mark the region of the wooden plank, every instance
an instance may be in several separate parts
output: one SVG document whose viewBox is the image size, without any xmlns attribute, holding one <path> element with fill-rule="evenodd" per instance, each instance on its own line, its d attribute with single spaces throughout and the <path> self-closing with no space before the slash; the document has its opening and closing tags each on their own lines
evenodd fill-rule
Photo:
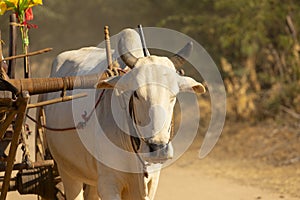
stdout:
<svg viewBox="0 0 300 200">
<path fill-rule="evenodd" d="M 8 192 L 11 175 L 13 169 L 13 165 L 15 160 L 16 153 L 18 145 L 19 137 L 22 130 L 23 123 L 25 116 L 26 112 L 26 108 L 29 100 L 29 93 L 25 91 L 18 98 L 16 104 L 17 102 L 18 109 L 13 136 L 11 143 L 11 146 L 9 152 L 5 173 L 3 184 L 1 189 L 1 193 L 0 200 L 5 200 Z"/>
<path fill-rule="evenodd" d="M 9 126 L 12 122 L 17 112 L 18 111 L 12 110 L 9 114 L 8 113 L 4 122 L 0 124 L 0 138 L 1 140 L 3 136 Z"/>
<path fill-rule="evenodd" d="M 28 169 L 44 167 L 54 166 L 54 160 L 43 160 L 45 161 L 41 161 L 33 162 L 30 166 L 24 163 L 20 163 L 13 165 L 13 170 L 17 170 Z M 0 165 L 0 171 L 4 171 L 6 170 L 6 166 L 4 165 Z"/>
<path fill-rule="evenodd" d="M 35 139 L 36 139 L 36 144 L 38 148 L 36 150 L 36 156 L 40 156 L 41 159 L 45 159 L 46 149 L 48 148 L 47 145 L 45 132 L 45 128 L 44 127 L 42 127 L 46 125 L 45 112 L 44 107 L 40 107 L 38 113 L 37 117 L 39 120 L 40 124 L 37 124 L 36 129 L 37 127 L 37 133 L 35 134 L 38 134 Z M 37 157 L 36 159 L 38 159 Z"/>
</svg>

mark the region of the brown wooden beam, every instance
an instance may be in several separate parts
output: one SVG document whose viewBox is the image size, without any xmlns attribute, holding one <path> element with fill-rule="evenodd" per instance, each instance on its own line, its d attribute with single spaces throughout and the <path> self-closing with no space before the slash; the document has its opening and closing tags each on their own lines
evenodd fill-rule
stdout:
<svg viewBox="0 0 300 200">
<path fill-rule="evenodd" d="M 17 55 L 11 56 L 4 58 L 5 59 L 0 58 L 0 61 L 6 61 L 15 59 L 22 58 L 26 57 L 33 56 L 48 52 L 52 50 L 52 48 L 47 48 L 43 49 L 36 51 L 24 54 Z"/>
<path fill-rule="evenodd" d="M 16 153 L 19 141 L 19 137 L 21 133 L 24 120 L 26 112 L 26 108 L 29 100 L 29 93 L 25 91 L 24 91 L 18 98 L 16 103 L 17 105 L 18 110 L 16 118 L 15 126 L 10 148 L 9 153 L 7 160 L 6 168 L 2 187 L 1 189 L 1 193 L 0 200 L 5 200 L 8 192 L 11 175 L 13 169 L 13 165 L 15 160 Z"/>
<path fill-rule="evenodd" d="M 13 165 L 13 170 L 14 170 L 31 169 L 36 168 L 52 166 L 54 166 L 54 160 L 46 160 L 42 161 L 38 161 L 31 164 L 31 166 L 28 166 L 30 165 L 24 163 L 20 163 Z M 0 165 L 0 170 L 1 172 L 6 170 L 6 166 L 4 165 Z"/>
<path fill-rule="evenodd" d="M 11 14 L 10 17 L 10 24 L 9 39 L 10 43 L 9 44 L 9 56 L 15 56 L 17 51 L 17 27 L 12 24 L 17 22 L 16 15 L 17 14 Z M 15 79 L 15 71 L 16 63 L 16 59 L 13 59 L 9 61 L 8 70 L 8 76 L 13 79 L 14 77 Z"/>
<path fill-rule="evenodd" d="M 49 105 L 61 102 L 71 101 L 71 100 L 80 98 L 85 97 L 88 95 L 85 93 L 78 93 L 80 94 L 76 94 L 71 96 L 66 96 L 62 97 L 49 100 L 36 103 L 30 104 L 29 103 L 27 109 L 33 108 Z"/>
</svg>

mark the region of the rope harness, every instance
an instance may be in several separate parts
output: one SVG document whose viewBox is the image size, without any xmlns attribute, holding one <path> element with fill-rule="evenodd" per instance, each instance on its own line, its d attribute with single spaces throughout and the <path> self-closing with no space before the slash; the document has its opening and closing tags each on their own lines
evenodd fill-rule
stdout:
<svg viewBox="0 0 300 200">
<path fill-rule="evenodd" d="M 32 121 L 41 127 L 46 129 L 49 130 L 57 132 L 68 131 L 70 130 L 83 129 L 89 121 L 93 113 L 99 105 L 104 95 L 105 90 L 102 90 L 102 91 L 97 100 L 93 108 L 87 116 L 87 114 L 86 110 L 85 112 L 84 110 L 84 114 L 82 114 L 83 121 L 79 122 L 76 126 L 64 128 L 57 128 L 49 127 L 45 125 L 42 124 L 28 114 L 25 115 Z"/>
<path fill-rule="evenodd" d="M 135 136 L 130 135 L 131 144 L 134 151 L 143 167 L 144 176 L 147 178 L 149 177 L 147 170 L 148 163 L 145 161 L 143 159 L 139 153 L 138 152 L 141 143 L 140 140 L 143 140 L 149 147 L 149 144 L 142 136 L 138 134 L 138 131 L 136 125 L 135 125 L 137 120 L 135 115 L 133 101 L 133 95 L 132 95 L 129 102 L 129 114 L 131 118 L 135 133 Z M 173 113 L 170 127 L 170 138 L 168 142 L 168 144 L 170 143 L 175 135 L 174 132 L 174 115 Z"/>
<path fill-rule="evenodd" d="M 138 152 L 139 149 L 141 144 L 140 140 L 142 139 L 138 137 L 138 135 L 137 130 L 134 128 L 135 134 L 135 136 L 130 135 L 131 146 L 132 146 L 134 152 L 138 158 L 143 167 L 143 169 L 144 177 L 148 178 L 149 176 L 148 172 L 147 171 L 147 163 L 146 163 Z M 135 115 L 133 103 L 133 94 L 130 98 L 129 103 L 129 114 L 132 120 L 132 123 L 133 127 L 135 127 L 136 120 Z"/>
</svg>

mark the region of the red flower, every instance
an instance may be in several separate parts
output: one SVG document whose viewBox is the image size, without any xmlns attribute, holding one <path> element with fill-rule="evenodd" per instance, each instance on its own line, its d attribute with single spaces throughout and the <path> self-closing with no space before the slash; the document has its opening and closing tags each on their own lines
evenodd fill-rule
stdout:
<svg viewBox="0 0 300 200">
<path fill-rule="evenodd" d="M 33 16 L 32 8 L 28 8 L 27 10 L 26 8 L 25 14 L 25 18 L 23 23 L 21 24 L 27 27 L 28 29 L 33 28 L 38 28 L 38 26 L 34 24 L 29 23 L 27 22 L 33 20 L 34 17 Z M 18 18 L 18 13 L 16 13 L 17 15 Z"/>
<path fill-rule="evenodd" d="M 33 20 L 33 15 L 32 8 L 28 8 L 27 10 L 26 8 L 25 15 L 25 21 L 28 21 Z"/>
</svg>

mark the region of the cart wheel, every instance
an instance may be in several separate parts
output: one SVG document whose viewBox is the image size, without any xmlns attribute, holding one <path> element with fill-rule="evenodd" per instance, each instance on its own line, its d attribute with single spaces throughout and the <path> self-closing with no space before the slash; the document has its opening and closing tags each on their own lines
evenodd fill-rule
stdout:
<svg viewBox="0 0 300 200">
<path fill-rule="evenodd" d="M 49 160 L 53 159 L 49 150 L 46 139 L 45 130 L 44 126 L 46 125 L 45 111 L 43 107 L 39 108 L 37 108 L 37 118 L 36 118 L 38 122 L 36 126 L 36 134 L 35 138 L 36 150 L 35 152 L 36 156 L 36 161 Z M 52 199 L 61 200 L 65 200 L 64 190 L 63 185 L 58 172 L 56 165 L 52 168 L 53 176 L 53 180 L 51 184 L 49 184 L 49 190 L 53 190 L 53 196 L 51 197 L 38 196 L 38 200 L 48 200 Z"/>
</svg>

